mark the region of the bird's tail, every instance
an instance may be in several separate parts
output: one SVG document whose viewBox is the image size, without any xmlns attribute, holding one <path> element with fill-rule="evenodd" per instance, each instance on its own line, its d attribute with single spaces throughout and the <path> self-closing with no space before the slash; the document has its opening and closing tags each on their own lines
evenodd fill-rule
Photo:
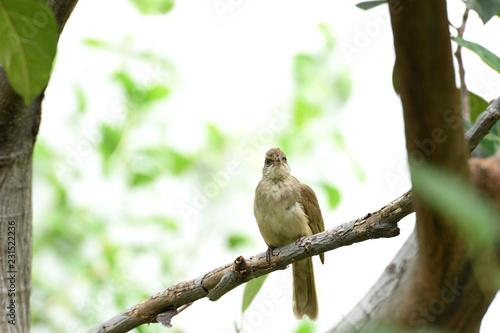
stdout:
<svg viewBox="0 0 500 333">
<path fill-rule="evenodd" d="M 312 258 L 308 258 L 292 264 L 293 272 L 293 311 L 296 318 L 301 320 L 305 316 L 309 317 L 312 320 L 316 320 L 318 316 L 318 304 L 315 285 Z"/>
</svg>

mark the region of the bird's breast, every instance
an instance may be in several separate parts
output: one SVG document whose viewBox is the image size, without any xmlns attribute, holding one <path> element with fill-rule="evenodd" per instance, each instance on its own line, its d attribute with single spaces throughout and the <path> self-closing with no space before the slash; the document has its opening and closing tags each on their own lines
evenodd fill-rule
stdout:
<svg viewBox="0 0 500 333">
<path fill-rule="evenodd" d="M 261 234 L 268 245 L 276 247 L 285 245 L 293 241 L 302 236 L 311 235 L 312 232 L 308 224 L 308 219 L 300 203 L 301 198 L 298 185 L 291 182 L 282 181 L 278 182 L 273 182 L 262 180 L 257 187 L 254 205 L 254 212 Z"/>
</svg>

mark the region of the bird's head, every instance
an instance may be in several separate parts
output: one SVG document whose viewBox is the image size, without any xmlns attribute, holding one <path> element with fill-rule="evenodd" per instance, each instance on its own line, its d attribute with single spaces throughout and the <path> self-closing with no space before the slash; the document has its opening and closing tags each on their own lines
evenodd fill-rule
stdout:
<svg viewBox="0 0 500 333">
<path fill-rule="evenodd" d="M 272 148 L 267 151 L 265 158 L 265 161 L 263 169 L 263 177 L 272 180 L 281 180 L 287 178 L 290 174 L 291 170 L 287 162 L 286 156 L 282 150 L 278 148 Z"/>
</svg>

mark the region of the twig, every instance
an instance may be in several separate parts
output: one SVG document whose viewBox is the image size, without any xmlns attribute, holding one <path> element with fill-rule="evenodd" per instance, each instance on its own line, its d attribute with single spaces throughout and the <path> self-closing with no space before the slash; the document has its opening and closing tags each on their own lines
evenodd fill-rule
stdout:
<svg viewBox="0 0 500 333">
<path fill-rule="evenodd" d="M 494 100 L 478 118 L 474 124 L 465 135 L 465 141 L 471 153 L 484 137 L 490 130 L 493 126 L 500 118 L 500 96 Z"/>
<path fill-rule="evenodd" d="M 470 107 L 468 91 L 465 80 L 465 71 L 463 63 L 462 56 L 461 52 L 462 48 L 459 44 L 457 47 L 455 54 L 457 61 L 459 69 L 460 87 L 461 103 L 462 107 L 462 114 L 465 121 L 470 121 Z M 456 29 L 459 37 L 463 37 L 467 20 L 468 18 L 469 9 L 467 7 L 463 16 L 462 25 Z"/>
<path fill-rule="evenodd" d="M 393 237 L 399 234 L 398 222 L 413 211 L 412 204 L 412 193 L 410 191 L 377 211 L 318 234 L 307 237 L 299 244 L 293 243 L 275 249 L 270 264 L 265 260 L 265 252 L 249 258 L 238 257 L 234 262 L 217 268 L 197 278 L 174 285 L 138 304 L 126 311 L 111 318 L 105 322 L 88 331 L 89 333 L 120 332 L 126 332 L 142 324 L 155 322 L 158 315 L 169 310 L 175 310 L 185 305 L 205 297 L 215 301 L 234 288 L 255 278 L 277 270 L 284 269 L 293 262 L 341 247 L 371 239 Z M 466 134 L 466 142 L 471 152 L 500 117 L 500 96 L 483 112 L 474 125 Z"/>
</svg>

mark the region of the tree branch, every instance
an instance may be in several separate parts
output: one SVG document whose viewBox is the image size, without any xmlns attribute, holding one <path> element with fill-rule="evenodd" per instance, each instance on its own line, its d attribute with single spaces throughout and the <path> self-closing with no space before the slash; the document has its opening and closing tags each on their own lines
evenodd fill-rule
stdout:
<svg viewBox="0 0 500 333">
<path fill-rule="evenodd" d="M 234 262 L 217 268 L 197 278 L 174 285 L 154 295 L 124 312 L 119 314 L 90 330 L 89 332 L 125 332 L 137 326 L 145 323 L 154 322 L 159 314 L 171 309 L 173 310 L 207 296 L 210 300 L 215 301 L 234 288 L 250 280 L 277 270 L 284 269 L 293 262 L 341 247 L 372 239 L 398 236 L 399 232 L 397 222 L 405 216 L 412 212 L 411 203 L 412 194 L 409 192 L 377 211 L 318 234 L 304 238 L 300 243 L 292 243 L 274 250 L 270 264 L 266 260 L 266 253 L 264 252 L 249 258 L 238 257 Z"/>
<path fill-rule="evenodd" d="M 476 121 L 469 131 L 466 132 L 465 137 L 465 141 L 470 153 L 472 152 L 490 130 L 495 123 L 500 119 L 500 96 L 494 100 L 492 102 Z"/>
<path fill-rule="evenodd" d="M 394 237 L 399 234 L 398 222 L 413 211 L 412 206 L 412 193 L 411 190 L 377 211 L 323 232 L 306 238 L 298 244 L 292 243 L 280 248 L 275 249 L 269 265 L 265 259 L 265 252 L 249 258 L 238 257 L 234 262 L 217 268 L 197 278 L 174 285 L 108 320 L 87 332 L 96 333 L 110 332 L 117 333 L 126 332 L 142 324 L 155 322 L 158 315 L 169 310 L 173 310 L 207 296 L 210 300 L 215 301 L 234 288 L 255 278 L 275 271 L 284 269 L 293 262 L 341 247 L 370 239 Z M 474 126 L 467 132 L 466 143 L 471 151 L 489 131 L 494 124 L 500 117 L 500 96 L 481 115 Z M 394 272 L 400 271 L 399 267 L 391 264 L 384 274 L 393 274 L 389 279 L 394 281 Z M 410 248 L 397 255 L 395 259 L 402 256 L 406 258 L 414 253 L 414 249 Z M 391 288 L 389 283 L 386 288 Z"/>
<path fill-rule="evenodd" d="M 383 306 L 385 302 L 396 289 L 399 284 L 403 283 L 404 273 L 409 270 L 419 251 L 416 234 L 414 231 L 409 237 L 378 279 L 363 298 L 352 308 L 350 312 L 346 315 L 329 330 L 328 333 L 353 332 L 368 331 L 373 319 Z M 469 160 L 469 164 L 474 182 L 476 186 L 482 193 L 490 198 L 500 207 L 500 193 L 498 190 L 498 184 L 500 181 L 500 154 L 492 157 L 484 159 L 480 159 L 474 158 Z M 455 301 L 462 292 L 463 286 L 455 279 L 446 281 L 443 290 L 451 293 L 452 297 L 444 299 L 437 299 L 436 302 L 440 301 L 444 304 Z M 417 328 L 424 328 L 421 316 L 415 321 Z M 494 266 L 494 260 L 490 260 L 489 264 Z M 500 249 L 497 249 L 497 256 L 500 256 Z M 487 279 L 490 276 L 486 274 L 483 278 Z M 492 283 L 489 279 L 485 284 Z M 500 114 L 498 107 L 496 114 Z M 417 310 L 414 314 L 421 314 Z"/>
<path fill-rule="evenodd" d="M 462 110 L 462 115 L 465 121 L 470 121 L 470 109 L 468 91 L 465 80 L 465 71 L 463 63 L 462 55 L 461 51 L 462 47 L 458 44 L 455 54 L 457 60 L 459 76 L 460 80 L 460 90 Z M 463 37 L 465 31 L 466 23 L 468 18 L 469 8 L 466 8 L 463 17 L 461 26 L 456 29 L 459 37 Z"/>
</svg>

